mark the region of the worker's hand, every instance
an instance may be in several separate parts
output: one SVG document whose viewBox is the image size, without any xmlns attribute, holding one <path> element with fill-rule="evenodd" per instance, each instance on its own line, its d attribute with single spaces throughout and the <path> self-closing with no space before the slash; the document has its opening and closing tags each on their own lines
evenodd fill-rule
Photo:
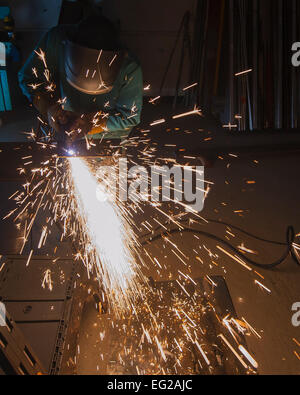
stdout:
<svg viewBox="0 0 300 395">
<path fill-rule="evenodd" d="M 89 137 L 92 137 L 93 135 L 102 133 L 107 131 L 107 117 L 103 116 L 101 112 L 98 112 L 93 118 L 93 122 L 92 120 L 93 126 L 89 133 L 88 134 Z"/>
<path fill-rule="evenodd" d="M 74 118 L 74 113 L 67 111 L 66 111 L 62 109 L 61 105 L 60 105 L 56 103 L 48 108 L 47 117 L 48 115 L 48 123 L 50 127 L 54 129 L 57 133 L 64 133 L 69 129 L 69 125 L 72 121 L 73 116 Z"/>
<path fill-rule="evenodd" d="M 38 92 L 33 98 L 33 105 L 42 117 L 46 120 L 48 119 L 48 109 L 56 103 L 55 98 L 43 92 Z"/>
<path fill-rule="evenodd" d="M 88 114 L 84 114 L 80 116 L 77 116 L 73 119 L 69 125 L 68 132 L 67 131 L 68 138 L 67 138 L 69 142 L 73 142 L 75 141 L 83 138 L 89 133 L 93 126 L 92 120 L 92 116 Z"/>
<path fill-rule="evenodd" d="M 94 134 L 98 134 L 106 131 L 107 119 L 102 119 L 100 111 L 96 114 L 93 113 L 89 114 L 84 114 L 76 118 L 70 125 L 68 136 L 68 141 L 71 143 L 86 136 L 91 138 Z"/>
</svg>

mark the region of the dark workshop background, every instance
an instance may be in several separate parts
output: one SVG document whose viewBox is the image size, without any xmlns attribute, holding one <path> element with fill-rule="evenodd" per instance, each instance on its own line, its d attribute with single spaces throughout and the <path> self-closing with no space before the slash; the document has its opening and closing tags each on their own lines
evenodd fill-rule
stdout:
<svg viewBox="0 0 300 395">
<path fill-rule="evenodd" d="M 149 95 L 173 96 L 177 92 L 180 101 L 182 94 L 182 88 L 197 81 L 198 87 L 188 92 L 183 99 L 186 105 L 198 105 L 224 123 L 238 124 L 239 130 L 286 129 L 297 128 L 299 124 L 299 92 L 300 88 L 299 69 L 291 66 L 292 45 L 300 37 L 298 21 L 300 16 L 300 3 L 296 0 L 185 0 L 144 1 L 138 0 L 110 0 L 103 3 L 104 14 L 113 20 L 120 29 L 123 40 L 138 56 L 142 63 L 145 85 L 151 84 Z M 24 60 L 45 32 L 59 23 L 76 23 L 82 15 L 81 3 L 57 0 L 32 0 L 28 1 L 16 0 L 12 2 L 1 1 L 0 5 L 7 4 L 11 7 L 17 33 L 17 44 Z M 11 94 L 15 110 L 22 100 L 17 93 L 19 88 L 15 84 L 15 72 L 20 65 L 13 65 L 9 74 Z M 235 73 L 251 68 L 253 71 L 245 76 L 235 77 Z M 173 49 L 174 56 L 168 66 Z M 241 116 L 239 120 L 234 119 L 236 115 Z"/>
</svg>

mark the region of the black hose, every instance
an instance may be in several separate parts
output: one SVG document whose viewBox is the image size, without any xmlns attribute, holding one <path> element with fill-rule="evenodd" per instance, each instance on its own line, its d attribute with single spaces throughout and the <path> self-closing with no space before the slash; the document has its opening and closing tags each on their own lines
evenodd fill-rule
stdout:
<svg viewBox="0 0 300 395">
<path fill-rule="evenodd" d="M 172 234 L 185 232 L 196 233 L 216 241 L 226 246 L 240 258 L 244 261 L 253 266 L 265 269 L 272 269 L 280 265 L 286 260 L 289 255 L 291 255 L 294 261 L 300 266 L 300 263 L 293 249 L 293 244 L 295 240 L 295 232 L 293 226 L 288 226 L 286 233 L 286 243 L 280 243 L 262 239 L 255 236 L 252 236 L 257 239 L 269 242 L 270 243 L 284 245 L 286 246 L 286 250 L 281 258 L 274 262 L 270 264 L 262 264 L 254 261 L 243 254 L 237 248 L 233 246 L 227 241 L 211 233 L 203 231 L 193 228 L 186 228 L 181 229 L 177 228 L 150 237 L 145 241 L 140 244 L 147 245 L 150 241 L 152 242 L 161 239 L 165 236 Z M 244 233 L 250 235 L 248 232 L 242 231 Z"/>
<path fill-rule="evenodd" d="M 287 243 L 275 241 L 263 238 L 253 234 L 243 229 L 229 223 L 217 220 L 211 219 L 206 219 L 207 223 L 211 223 L 220 224 L 236 230 L 250 237 L 260 241 L 276 245 L 285 246 L 286 244 Z M 161 228 L 161 226 L 158 226 L 150 233 L 143 235 L 143 237 L 149 236 Z M 186 222 L 188 222 L 188 219 L 184 220 L 180 220 L 181 223 Z M 164 222 L 165 225 L 169 223 L 170 222 Z"/>
</svg>

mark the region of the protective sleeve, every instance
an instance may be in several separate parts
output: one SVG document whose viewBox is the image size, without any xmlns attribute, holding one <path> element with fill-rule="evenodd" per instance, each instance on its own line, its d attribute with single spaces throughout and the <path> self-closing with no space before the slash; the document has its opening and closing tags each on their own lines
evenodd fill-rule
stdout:
<svg viewBox="0 0 300 395">
<path fill-rule="evenodd" d="M 123 83 L 120 92 L 116 105 L 115 110 L 110 113 L 107 123 L 108 132 L 112 133 L 120 131 L 120 134 L 125 131 L 129 131 L 140 123 L 143 100 L 143 80 L 142 71 L 140 65 L 135 62 L 131 62 L 127 67 L 125 71 Z"/>
<path fill-rule="evenodd" d="M 40 41 L 35 49 L 28 58 L 18 74 L 19 85 L 24 95 L 32 102 L 34 97 L 37 93 L 44 92 L 50 95 L 55 90 L 57 67 L 57 61 L 58 57 L 57 53 L 59 42 L 57 28 L 54 28 L 47 32 Z"/>
</svg>

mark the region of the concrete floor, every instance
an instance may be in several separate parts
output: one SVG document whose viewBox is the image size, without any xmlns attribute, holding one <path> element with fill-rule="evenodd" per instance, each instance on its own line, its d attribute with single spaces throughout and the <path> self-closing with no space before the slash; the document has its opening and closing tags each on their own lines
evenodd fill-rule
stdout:
<svg viewBox="0 0 300 395">
<path fill-rule="evenodd" d="M 300 349 L 293 340 L 300 342 L 300 328 L 293 327 L 291 321 L 293 304 L 300 301 L 300 268 L 290 258 L 278 268 L 271 271 L 261 269 L 257 270 L 264 279 L 253 272 L 247 270 L 216 248 L 216 242 L 203 238 L 196 240 L 192 234 L 174 235 L 173 240 L 189 258 L 188 265 L 191 277 L 198 278 L 207 275 L 222 275 L 226 280 L 238 317 L 244 317 L 263 337 L 259 340 L 252 336 L 247 338 L 249 350 L 259 362 L 259 374 L 300 374 L 300 362 L 294 353 L 296 350 L 300 355 Z M 287 225 L 294 225 L 296 233 L 300 233 L 299 184 L 300 159 L 297 154 L 285 154 L 279 150 L 274 155 L 258 154 L 244 154 L 236 158 L 226 154 L 216 161 L 214 167 L 206 170 L 205 179 L 214 183 L 208 196 L 202 216 L 206 218 L 221 220 L 237 226 L 265 238 L 284 242 Z M 208 144 L 226 147 L 227 151 L 232 148 L 232 153 L 238 154 L 240 145 L 256 146 L 258 141 L 249 135 L 230 137 L 212 121 L 208 124 L 203 119 L 195 121 L 187 119 L 175 124 L 181 128 L 192 130 L 199 135 L 199 129 L 205 129 L 195 145 L 195 138 L 188 134 L 183 141 L 179 132 L 170 135 L 164 140 L 166 129 L 155 130 L 155 139 L 168 142 L 174 141 L 191 147 L 196 146 L 206 150 Z M 80 345 L 81 357 L 78 367 L 79 373 L 94 372 L 99 355 L 95 344 L 84 340 L 89 333 L 101 331 L 96 312 L 87 311 L 82 324 Z M 145 274 L 159 281 L 177 277 L 179 271 L 187 268 L 176 257 L 170 258 L 170 254 L 165 251 L 162 241 L 155 241 L 147 248 L 148 252 L 159 260 L 164 269 L 159 272 L 152 266 Z M 245 246 L 259 253 L 253 259 L 263 263 L 272 262 L 282 255 L 284 248 L 257 241 L 233 231 L 235 238 L 226 233 L 233 245 L 237 246 L 244 242 Z M 15 123 L 0 131 L 0 140 L 19 141 L 19 126 Z M 223 225 L 208 224 L 200 227 L 224 238 L 226 230 Z M 299 140 L 298 134 L 271 137 L 272 143 L 276 142 L 280 148 L 282 142 Z M 145 114 L 144 129 L 149 125 L 149 120 L 159 119 L 165 110 L 154 109 L 152 113 Z M 136 217 L 137 223 L 152 219 L 154 213 L 148 209 L 144 218 Z M 258 279 L 271 291 L 271 295 L 253 282 Z M 215 260 L 217 266 L 212 264 L 207 249 L 216 255 Z M 11 193 L 10 188 L 2 188 L 1 196 Z M 198 261 L 193 250 L 197 250 L 204 264 Z M 205 138 L 212 135 L 214 140 L 210 143 L 204 142 Z M 268 143 L 268 136 L 264 135 L 261 139 Z M 52 251 L 55 240 L 49 248 L 49 255 Z M 247 184 L 247 181 L 255 181 L 255 184 Z M 242 209 L 243 213 L 234 213 Z"/>
<path fill-rule="evenodd" d="M 300 212 L 298 203 L 299 187 L 297 181 L 300 169 L 299 156 L 283 157 L 279 156 L 272 158 L 252 158 L 260 160 L 258 166 L 250 161 L 231 161 L 231 167 L 227 170 L 226 163 L 220 164 L 207 173 L 208 178 L 215 182 L 215 186 L 207 202 L 203 215 L 209 217 L 214 209 L 219 211 L 218 218 L 241 227 L 248 231 L 268 239 L 281 241 L 285 241 L 285 230 L 288 225 L 293 225 L 298 233 L 300 228 Z M 230 290 L 235 307 L 239 316 L 244 317 L 257 329 L 262 331 L 262 341 L 254 341 L 250 337 L 248 341 L 250 347 L 260 364 L 259 372 L 263 374 L 300 374 L 300 362 L 293 353 L 296 349 L 299 356 L 299 347 L 291 339 L 296 338 L 299 342 L 300 330 L 291 325 L 291 309 L 293 304 L 300 300 L 300 268 L 290 258 L 283 265 L 272 271 L 258 270 L 265 278 L 262 282 L 272 291 L 271 296 L 261 290 L 254 284 L 252 276 L 240 268 L 229 258 L 220 255 L 221 263 L 225 266 L 227 273 L 225 277 Z M 260 252 L 256 259 L 263 263 L 273 262 L 282 255 L 282 248 L 258 242 L 243 238 L 250 249 Z M 232 212 L 241 209 L 248 211 L 241 217 Z M 245 180 L 255 180 L 256 184 L 252 186 L 246 186 Z M 221 202 L 227 203 L 227 207 L 221 208 Z M 226 179 L 230 185 L 224 185 Z M 212 248 L 214 244 L 208 243 Z"/>
<path fill-rule="evenodd" d="M 292 305 L 300 300 L 300 268 L 289 258 L 281 266 L 274 270 L 256 269 L 259 275 L 247 270 L 217 249 L 215 242 L 205 238 L 195 239 L 191 233 L 172 236 L 172 241 L 176 243 L 185 255 L 189 256 L 188 267 L 163 248 L 163 241 L 152 242 L 147 249 L 151 256 L 157 258 L 163 268 L 159 270 L 145 258 L 149 265 L 149 270 L 144 273 L 157 281 L 166 281 L 178 278 L 178 270 L 185 272 L 189 271 L 192 278 L 217 275 L 222 275 L 226 280 L 238 317 L 244 317 L 256 330 L 262 338 L 258 339 L 253 336 L 247 337 L 248 349 L 259 363 L 258 374 L 300 374 L 300 363 L 293 351 L 300 352 L 299 348 L 293 339 L 300 340 L 300 329 L 292 326 Z M 297 181 L 300 169 L 299 156 L 265 158 L 260 156 L 249 159 L 241 159 L 228 156 L 216 163 L 215 167 L 206 171 L 206 180 L 214 183 L 202 213 L 203 217 L 224 221 L 244 229 L 260 237 L 281 242 L 285 242 L 285 232 L 288 225 L 293 225 L 298 233 L 300 228 L 300 215 L 298 202 L 299 188 Z M 88 372 L 99 373 L 99 333 L 104 330 L 103 321 L 97 314 L 93 306 L 88 305 L 84 312 L 84 321 L 81 330 L 78 373 L 83 374 Z M 253 259 L 262 263 L 271 263 L 281 257 L 285 248 L 257 241 L 234 230 L 235 237 L 230 236 L 230 242 L 237 247 L 243 241 L 245 246 L 258 253 Z M 226 229 L 224 225 L 210 224 L 198 228 L 224 237 Z M 140 223 L 147 220 L 151 222 L 152 215 L 148 215 L 137 219 Z M 271 294 L 257 285 L 254 280 L 259 281 L 270 290 Z M 212 265 L 208 250 L 215 254 L 214 260 L 218 266 Z M 193 250 L 198 250 L 198 256 L 202 258 L 203 264 L 198 261 Z M 242 214 L 233 213 L 237 210 L 244 210 Z M 246 184 L 251 179 L 257 184 Z"/>
</svg>

